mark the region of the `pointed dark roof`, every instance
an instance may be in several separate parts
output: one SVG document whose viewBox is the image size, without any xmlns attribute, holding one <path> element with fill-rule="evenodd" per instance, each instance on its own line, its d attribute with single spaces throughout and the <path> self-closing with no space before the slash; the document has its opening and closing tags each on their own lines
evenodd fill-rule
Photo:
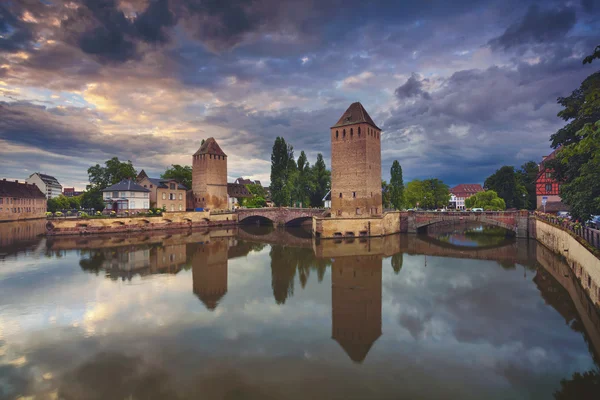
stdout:
<svg viewBox="0 0 600 400">
<path fill-rule="evenodd" d="M 137 183 L 138 182 L 145 178 L 149 178 L 149 177 L 146 172 L 142 169 L 136 178 Z"/>
<path fill-rule="evenodd" d="M 370 125 L 379 130 L 381 130 L 373 121 L 372 119 L 360 102 L 356 102 L 351 104 L 335 125 L 331 128 L 339 127 L 361 123 L 366 123 Z"/>
<path fill-rule="evenodd" d="M 210 137 L 203 143 L 199 149 L 194 155 L 207 154 L 217 155 L 222 156 L 226 156 L 226 155 L 213 137 Z"/>
<path fill-rule="evenodd" d="M 352 337 L 344 336 L 343 334 L 339 336 L 335 335 L 334 334 L 333 338 L 344 350 L 351 360 L 357 363 L 362 363 L 365 359 L 368 353 L 373 345 L 380 335 L 370 340 L 366 338 L 359 339 Z"/>
<path fill-rule="evenodd" d="M 209 311 L 214 311 L 218 305 L 222 298 L 223 298 L 227 291 L 226 290 L 221 293 L 206 293 L 198 291 L 195 291 L 195 293 L 198 298 L 205 306 Z"/>
</svg>

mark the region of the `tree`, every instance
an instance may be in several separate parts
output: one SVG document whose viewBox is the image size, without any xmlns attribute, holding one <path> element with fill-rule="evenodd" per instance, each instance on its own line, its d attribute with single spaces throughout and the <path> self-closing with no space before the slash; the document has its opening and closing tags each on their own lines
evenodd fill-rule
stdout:
<svg viewBox="0 0 600 400">
<path fill-rule="evenodd" d="M 322 155 L 320 152 L 317 156 L 317 162 L 312 166 L 311 177 L 313 190 L 310 197 L 310 205 L 313 207 L 319 207 L 323 206 L 323 200 L 322 200 L 330 189 L 331 179 L 331 174 L 329 170 L 328 171 Z"/>
<path fill-rule="evenodd" d="M 421 181 L 415 180 L 408 183 L 405 189 L 405 200 L 407 205 L 411 207 L 416 207 L 428 209 L 434 209 L 446 207 L 448 206 L 450 198 L 449 187 L 440 180 L 436 178 L 432 178 Z"/>
<path fill-rule="evenodd" d="M 312 179 L 312 173 L 309 162 L 307 160 L 306 154 L 302 150 L 297 162 L 297 179 L 295 187 L 295 196 L 294 196 L 297 201 L 301 202 L 303 206 L 308 206 L 310 203 L 310 195 L 314 190 L 315 185 Z"/>
<path fill-rule="evenodd" d="M 596 72 L 584 80 L 579 88 L 566 98 L 559 98 L 557 102 L 564 107 L 557 115 L 569 123 L 551 136 L 552 147 L 559 149 L 554 160 L 547 161 L 547 168 L 553 170 L 553 177 L 561 183 L 561 197 L 571 208 L 571 214 L 576 218 L 583 221 L 588 219 L 591 214 L 600 214 L 600 194 L 597 181 L 599 161 L 598 135 L 600 115 L 600 72 Z M 593 54 L 584 59 L 584 63 L 592 63 L 595 59 L 600 58 L 600 46 L 597 46 Z"/>
<path fill-rule="evenodd" d="M 400 210 L 403 206 L 404 200 L 404 185 L 403 178 L 402 169 L 398 161 L 394 160 L 390 171 L 391 175 L 390 184 L 390 199 L 391 203 L 396 210 Z"/>
<path fill-rule="evenodd" d="M 553 393 L 554 399 L 559 400 L 575 399 L 588 400 L 596 399 L 600 389 L 600 373 L 597 368 L 592 370 L 587 371 L 582 374 L 578 372 L 575 372 L 570 379 L 562 379 L 560 382 L 560 389 Z"/>
<path fill-rule="evenodd" d="M 109 186 L 117 183 L 125 179 L 136 179 L 137 173 L 132 164 L 131 161 L 121 162 L 116 156 L 105 162 L 105 167 L 103 167 L 98 164 L 89 168 L 88 169 L 89 180 L 92 187 L 101 190 Z"/>
<path fill-rule="evenodd" d="M 568 166 L 573 159 L 586 160 L 578 165 L 573 177 L 564 181 L 561 187 L 561 197 L 565 202 L 571 206 L 571 215 L 576 219 L 582 221 L 587 221 L 591 216 L 600 214 L 600 120 L 593 124 L 587 124 L 580 132 L 582 138 L 578 143 L 569 145 L 563 148 L 559 153 L 558 160 L 564 165 Z"/>
<path fill-rule="evenodd" d="M 382 187 L 382 203 L 384 208 L 389 208 L 391 205 L 390 187 L 386 181 L 382 179 L 381 183 Z"/>
<path fill-rule="evenodd" d="M 175 180 L 184 186 L 188 189 L 192 188 L 192 166 L 183 166 L 176 164 L 174 164 L 165 171 L 161 176 L 162 179 L 171 179 Z"/>
<path fill-rule="evenodd" d="M 517 178 L 520 182 L 525 188 L 527 193 L 525 200 L 522 207 L 530 210 L 534 210 L 537 206 L 536 185 L 536 181 L 539 170 L 537 163 L 533 161 L 528 161 L 522 165 L 519 171 L 517 171 Z"/>
<path fill-rule="evenodd" d="M 70 199 L 65 196 L 61 194 L 57 197 L 53 198 L 47 200 L 47 211 L 52 212 L 54 212 L 69 209 L 70 207 L 69 200 Z"/>
<path fill-rule="evenodd" d="M 86 209 L 93 209 L 98 211 L 102 211 L 105 207 L 104 200 L 103 202 L 102 192 L 96 188 L 89 187 L 81 196 L 81 206 Z"/>
<path fill-rule="evenodd" d="M 270 177 L 271 183 L 271 197 L 276 206 L 280 207 L 280 206 L 289 204 L 290 194 L 290 189 L 288 185 L 288 180 L 289 176 L 288 171 L 290 158 L 289 157 L 288 146 L 283 137 L 277 137 L 272 149 L 271 160 L 271 173 Z"/>
<path fill-rule="evenodd" d="M 521 180 L 517 178 L 517 174 L 513 166 L 503 166 L 484 181 L 484 188 L 487 190 L 492 190 L 496 192 L 498 196 L 504 199 L 507 208 L 517 208 L 521 209 L 526 207 L 527 201 L 527 189 Z"/>
<path fill-rule="evenodd" d="M 504 200 L 498 196 L 496 192 L 492 190 L 486 190 L 488 191 L 479 192 L 465 200 L 465 206 L 468 208 L 482 208 L 487 211 L 500 211 L 506 209 L 506 205 Z"/>
</svg>

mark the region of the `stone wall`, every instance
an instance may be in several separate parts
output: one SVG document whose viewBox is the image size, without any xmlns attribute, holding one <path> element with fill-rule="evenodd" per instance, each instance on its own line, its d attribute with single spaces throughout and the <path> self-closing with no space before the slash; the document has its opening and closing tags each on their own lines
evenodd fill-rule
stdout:
<svg viewBox="0 0 600 400">
<path fill-rule="evenodd" d="M 554 252 L 564 257 L 573 272 L 592 301 L 596 304 L 600 304 L 600 260 L 572 235 L 568 232 L 550 224 L 536 219 L 535 224 L 536 240 Z"/>
<path fill-rule="evenodd" d="M 363 237 L 384 236 L 400 232 L 400 212 L 387 212 L 383 216 L 347 217 L 313 218 L 313 225 L 312 230 L 314 235 L 321 238 L 340 238 Z"/>
</svg>

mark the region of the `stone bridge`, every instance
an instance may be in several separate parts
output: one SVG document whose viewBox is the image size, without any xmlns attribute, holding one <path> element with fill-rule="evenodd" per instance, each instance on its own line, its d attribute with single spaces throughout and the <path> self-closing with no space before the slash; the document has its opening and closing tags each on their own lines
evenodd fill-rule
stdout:
<svg viewBox="0 0 600 400">
<path fill-rule="evenodd" d="M 421 228 L 436 224 L 443 223 L 449 224 L 453 223 L 476 222 L 501 227 L 514 232 L 517 238 L 528 238 L 528 211 L 486 212 L 439 212 L 419 211 L 415 212 L 411 211 L 406 213 L 407 222 L 406 225 L 406 230 L 401 229 L 401 231 L 405 231 L 409 233 L 416 233 Z"/>
<path fill-rule="evenodd" d="M 278 208 L 272 207 L 270 208 L 238 209 L 236 212 L 239 223 L 249 222 L 249 220 L 262 218 L 271 221 L 275 225 L 288 225 L 299 224 L 304 221 L 310 220 L 314 216 L 320 216 L 326 211 L 322 209 L 300 208 Z"/>
</svg>

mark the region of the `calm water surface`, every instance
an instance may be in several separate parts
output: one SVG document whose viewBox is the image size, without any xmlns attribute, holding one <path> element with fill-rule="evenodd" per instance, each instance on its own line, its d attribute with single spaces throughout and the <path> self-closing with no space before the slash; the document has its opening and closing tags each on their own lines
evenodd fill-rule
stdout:
<svg viewBox="0 0 600 400">
<path fill-rule="evenodd" d="M 378 239 L 316 243 L 302 230 L 276 230 L 255 226 L 226 231 L 42 239 L 35 236 L 43 230 L 43 221 L 24 224 L 0 224 L 0 399 L 315 399 L 499 399 L 598 398 L 597 351 L 600 345 L 600 318 L 570 274 L 569 268 L 542 246 L 505 237 L 480 226 L 448 227 L 423 235 L 399 235 Z"/>
</svg>

